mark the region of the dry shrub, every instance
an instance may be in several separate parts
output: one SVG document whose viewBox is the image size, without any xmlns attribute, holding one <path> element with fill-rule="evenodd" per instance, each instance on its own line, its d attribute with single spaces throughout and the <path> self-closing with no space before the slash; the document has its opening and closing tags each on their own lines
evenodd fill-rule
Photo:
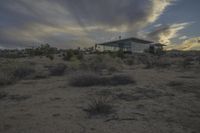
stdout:
<svg viewBox="0 0 200 133">
<path fill-rule="evenodd" d="M 129 57 L 126 59 L 124 59 L 124 63 L 127 65 L 131 66 L 135 64 L 135 60 L 134 57 Z"/>
<path fill-rule="evenodd" d="M 192 64 L 192 61 L 194 61 L 190 58 L 186 58 L 181 62 L 180 66 L 181 64 L 181 67 L 185 68 L 189 68 Z"/>
<path fill-rule="evenodd" d="M 14 76 L 9 72 L 7 72 L 1 71 L 0 74 L 0 86 L 9 85 L 11 84 L 16 80 Z"/>
<path fill-rule="evenodd" d="M 101 81 L 101 77 L 98 75 L 94 73 L 90 72 L 86 73 L 87 72 L 83 72 L 79 73 L 74 73 L 73 76 L 70 77 L 69 82 L 71 86 L 84 87 L 90 86 L 99 85 Z"/>
<path fill-rule="evenodd" d="M 108 79 L 107 84 L 110 85 L 123 85 L 132 84 L 136 83 L 134 79 L 133 81 L 133 78 L 131 76 L 127 75 L 113 75 L 115 76 L 108 77 Z"/>
<path fill-rule="evenodd" d="M 8 93 L 4 92 L 0 92 L 0 100 L 8 96 Z"/>
<path fill-rule="evenodd" d="M 95 73 L 89 72 L 87 73 L 83 73 L 75 74 L 72 76 L 71 76 L 69 80 L 69 84 L 72 86 L 83 87 L 95 86 L 112 85 L 116 86 L 117 85 L 124 85 L 131 84 L 135 83 L 135 82 L 132 77 L 131 77 L 128 75 L 121 75 L 105 76 L 101 76 Z"/>
<path fill-rule="evenodd" d="M 147 60 L 143 63 L 147 66 L 144 67 L 148 69 L 149 68 L 167 68 L 171 66 L 172 64 L 169 60 L 162 58 L 152 57 L 154 58 L 150 58 L 146 59 Z"/>
<path fill-rule="evenodd" d="M 98 98 L 93 98 L 91 99 L 89 104 L 87 108 L 83 110 L 86 111 L 90 115 L 94 116 L 95 115 L 108 115 L 114 112 L 113 106 L 109 103 L 111 103 L 109 99 L 108 101 L 108 98 L 102 97 Z"/>
<path fill-rule="evenodd" d="M 23 64 L 18 62 L 14 62 L 15 61 L 11 62 L 7 62 L 1 66 L 0 67 L 0 85 L 8 85 L 13 83 L 17 81 L 18 80 L 24 79 L 26 78 L 35 72 L 34 68 L 31 67 L 33 66 Z"/>
<path fill-rule="evenodd" d="M 19 65 L 18 67 L 17 65 L 13 73 L 14 77 L 15 77 L 19 79 L 23 79 L 35 72 L 35 70 L 29 66 L 23 65 Z"/>
<path fill-rule="evenodd" d="M 178 81 L 170 81 L 167 85 L 171 87 L 181 86 L 185 83 Z"/>
<path fill-rule="evenodd" d="M 123 66 L 123 63 L 121 59 L 119 58 L 112 58 L 111 56 L 107 55 L 94 55 L 96 56 L 92 56 L 87 59 L 83 60 L 81 64 L 82 69 L 87 70 L 98 72 L 101 72 L 102 70 L 106 70 L 110 72 L 113 72 L 120 71 Z"/>
<path fill-rule="evenodd" d="M 51 66 L 49 67 L 49 71 L 51 76 L 59 76 L 63 75 L 66 69 L 67 68 L 65 64 L 59 63 L 61 64 L 56 64 L 55 66 Z"/>
</svg>

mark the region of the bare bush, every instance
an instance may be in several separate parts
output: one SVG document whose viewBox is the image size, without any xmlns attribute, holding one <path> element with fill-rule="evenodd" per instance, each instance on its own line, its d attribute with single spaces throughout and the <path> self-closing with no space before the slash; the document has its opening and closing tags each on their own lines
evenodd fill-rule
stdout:
<svg viewBox="0 0 200 133">
<path fill-rule="evenodd" d="M 15 81 L 15 77 L 9 72 L 5 72 L 1 71 L 0 74 L 0 86 L 8 85 L 13 83 Z"/>
<path fill-rule="evenodd" d="M 0 92 L 0 100 L 8 96 L 8 93 L 4 92 Z"/>
<path fill-rule="evenodd" d="M 185 83 L 178 81 L 170 81 L 167 85 L 171 87 L 180 86 L 181 86 Z"/>
<path fill-rule="evenodd" d="M 54 66 L 49 67 L 49 71 L 51 76 L 59 76 L 63 75 L 66 69 L 67 68 L 65 64 L 59 63 L 61 64 L 57 64 Z"/>
<path fill-rule="evenodd" d="M 190 58 L 186 58 L 181 62 L 180 66 L 181 64 L 181 67 L 185 68 L 189 68 L 192 64 L 192 59 Z"/>
<path fill-rule="evenodd" d="M 70 77 L 69 82 L 71 86 L 84 87 L 90 86 L 99 85 L 101 81 L 101 77 L 98 75 L 94 73 L 90 72 L 86 73 L 87 72 L 83 72 L 79 73 L 74 73 L 73 76 Z"/>
<path fill-rule="evenodd" d="M 97 74 L 90 72 L 86 73 L 74 74 L 74 75 L 70 77 L 69 82 L 70 85 L 72 86 L 83 87 L 94 86 L 111 85 L 122 85 L 131 84 L 135 83 L 135 82 L 132 77 L 131 77 L 127 75 L 121 75 L 105 76 L 101 76 Z"/>
<path fill-rule="evenodd" d="M 112 58 L 111 56 L 107 55 L 94 55 L 96 56 L 89 57 L 89 58 L 82 61 L 81 65 L 82 69 L 87 70 L 98 72 L 102 72 L 103 70 L 107 70 L 109 72 L 113 72 L 120 71 L 123 66 L 123 63 L 121 59 L 117 58 Z"/>
<path fill-rule="evenodd" d="M 17 81 L 18 80 L 19 80 L 23 79 L 27 77 L 36 71 L 29 65 L 25 65 L 21 63 L 17 62 L 7 62 L 2 66 L 0 66 L 0 85 L 8 85 L 13 83 Z"/>
<path fill-rule="evenodd" d="M 14 77 L 19 78 L 17 79 L 22 79 L 30 75 L 36 71 L 32 68 L 30 67 L 32 66 L 20 65 L 18 67 L 17 65 L 13 73 Z"/>
</svg>

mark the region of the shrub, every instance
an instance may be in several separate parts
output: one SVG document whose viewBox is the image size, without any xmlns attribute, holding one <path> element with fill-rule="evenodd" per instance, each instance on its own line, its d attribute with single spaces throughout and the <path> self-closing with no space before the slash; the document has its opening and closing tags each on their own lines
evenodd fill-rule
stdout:
<svg viewBox="0 0 200 133">
<path fill-rule="evenodd" d="M 36 71 L 32 68 L 30 67 L 32 66 L 19 65 L 18 67 L 17 65 L 13 73 L 14 77 L 19 78 L 17 79 L 21 79 L 25 78 L 35 72 Z"/>
<path fill-rule="evenodd" d="M 94 73 L 89 72 L 87 73 L 78 73 L 80 74 L 75 73 L 74 75 L 70 77 L 69 82 L 71 86 L 84 87 L 90 86 L 99 85 L 101 81 L 101 77 L 98 75 Z"/>
<path fill-rule="evenodd" d="M 182 86 L 184 84 L 182 82 L 176 81 L 170 81 L 167 85 L 171 87 L 178 86 Z"/>
<path fill-rule="evenodd" d="M 14 76 L 9 72 L 5 72 L 1 71 L 0 74 L 0 86 L 8 85 L 12 84 L 15 80 Z"/>
<path fill-rule="evenodd" d="M 77 50 L 67 50 L 63 55 L 63 60 L 68 61 L 69 61 L 73 58 L 78 58 L 76 59 L 82 60 L 83 58 L 83 53 L 82 55 L 81 51 Z"/>
<path fill-rule="evenodd" d="M 189 68 L 192 64 L 192 60 L 190 58 L 186 58 L 186 60 L 185 58 L 181 64 L 182 67 L 185 68 Z"/>
<path fill-rule="evenodd" d="M 0 92 L 0 100 L 8 96 L 8 93 L 4 92 Z"/>
<path fill-rule="evenodd" d="M 28 64 L 27 66 L 27 64 L 25 65 L 21 63 L 13 61 L 7 61 L 2 64 L 4 65 L 0 65 L 0 85 L 8 85 L 14 83 L 15 81 L 23 79 L 31 75 L 31 74 L 35 73 L 35 71 L 32 67 L 32 66 Z"/>
<path fill-rule="evenodd" d="M 103 70 L 107 70 L 109 72 L 113 72 L 120 71 L 123 66 L 123 63 L 121 59 L 117 58 L 112 58 L 111 56 L 107 55 L 94 55 L 96 56 L 92 56 L 87 59 L 82 61 L 81 65 L 82 69 L 87 70 L 98 72 L 102 72 Z"/>
<path fill-rule="evenodd" d="M 121 85 L 134 84 L 135 82 L 132 77 L 131 77 L 128 75 L 113 75 L 115 76 L 108 77 L 106 82 L 108 82 L 105 84 L 112 85 Z"/>
<path fill-rule="evenodd" d="M 89 115 L 108 115 L 114 112 L 113 106 L 111 105 L 109 100 L 104 97 L 100 97 L 102 98 L 94 98 L 90 100 L 90 103 L 86 109 L 84 109 L 85 111 L 89 113 Z"/>
<path fill-rule="evenodd" d="M 163 58 L 151 57 L 147 58 L 144 62 L 145 65 L 147 65 L 144 67 L 148 69 L 149 68 L 166 68 L 170 67 L 172 63 L 168 60 Z"/>
<path fill-rule="evenodd" d="M 47 55 L 45 56 L 51 60 L 54 60 L 54 56 L 49 54 L 50 55 Z"/>
<path fill-rule="evenodd" d="M 71 86 L 82 87 L 96 86 L 109 85 L 121 85 L 132 84 L 136 82 L 129 76 L 127 75 L 122 75 L 106 76 L 101 76 L 91 72 L 86 73 L 74 74 L 71 78 L 70 76 L 69 83 Z"/>
<path fill-rule="evenodd" d="M 135 61 L 134 62 L 134 58 L 129 58 L 125 60 L 124 59 L 125 64 L 130 66 L 133 65 L 134 65 Z"/>
<path fill-rule="evenodd" d="M 63 75 L 66 69 L 67 68 L 65 64 L 59 63 L 61 64 L 58 64 L 54 66 L 49 67 L 49 71 L 51 76 L 59 76 Z"/>
</svg>

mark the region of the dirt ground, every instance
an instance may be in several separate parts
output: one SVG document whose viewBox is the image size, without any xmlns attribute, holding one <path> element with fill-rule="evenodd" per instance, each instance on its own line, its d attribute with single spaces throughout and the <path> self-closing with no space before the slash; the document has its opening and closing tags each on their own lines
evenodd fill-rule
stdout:
<svg viewBox="0 0 200 133">
<path fill-rule="evenodd" d="M 21 81 L 16 84 L 7 86 L 0 88 L 0 91 L 5 93 L 5 96 L 2 96 L 0 100 L 0 132 L 3 133 L 200 133 L 200 74 L 194 71 L 189 71 L 166 69 L 145 69 L 138 67 L 136 67 L 130 70 L 124 70 L 123 73 L 127 73 L 133 76 L 136 82 L 134 85 L 116 86 L 104 86 L 82 87 L 72 87 L 68 85 L 68 76 L 66 75 L 59 77 L 52 77 L 44 79 L 24 80 Z M 84 110 L 87 106 L 91 97 L 99 97 L 101 96 L 108 96 L 111 100 L 110 102 L 113 104 L 115 112 L 106 116 L 89 116 Z"/>
</svg>

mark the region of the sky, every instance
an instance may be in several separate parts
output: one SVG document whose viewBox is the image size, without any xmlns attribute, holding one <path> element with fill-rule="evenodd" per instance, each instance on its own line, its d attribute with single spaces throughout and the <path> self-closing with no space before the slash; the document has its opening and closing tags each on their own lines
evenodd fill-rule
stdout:
<svg viewBox="0 0 200 133">
<path fill-rule="evenodd" d="M 115 40 L 120 36 L 123 38 L 136 37 L 166 44 L 169 49 L 194 50 L 200 50 L 200 15 L 199 10 L 200 4 L 200 0 L 42 0 L 38 1 L 34 0 L 0 0 L 0 48 L 17 48 L 34 47 L 44 43 L 48 43 L 54 47 L 63 48 L 87 47 L 97 43 Z"/>
</svg>

